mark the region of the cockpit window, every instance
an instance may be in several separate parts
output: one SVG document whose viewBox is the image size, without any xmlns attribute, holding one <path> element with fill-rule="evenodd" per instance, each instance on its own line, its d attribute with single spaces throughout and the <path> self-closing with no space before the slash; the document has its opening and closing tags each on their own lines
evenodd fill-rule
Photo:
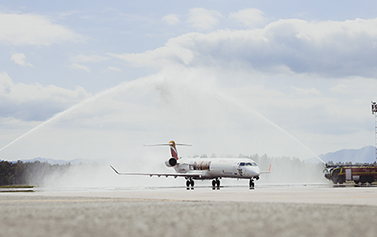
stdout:
<svg viewBox="0 0 377 237">
<path fill-rule="evenodd" d="M 238 165 L 241 166 L 256 166 L 258 165 L 254 162 L 252 163 L 248 163 L 242 162 Z"/>
</svg>

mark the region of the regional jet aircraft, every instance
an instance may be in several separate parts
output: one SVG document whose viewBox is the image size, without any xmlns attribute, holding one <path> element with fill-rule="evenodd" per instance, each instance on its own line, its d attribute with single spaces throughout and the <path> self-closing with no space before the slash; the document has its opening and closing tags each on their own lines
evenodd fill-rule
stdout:
<svg viewBox="0 0 377 237">
<path fill-rule="evenodd" d="M 254 190 L 254 179 L 258 181 L 260 173 L 269 173 L 271 170 L 271 164 L 268 171 L 261 171 L 257 164 L 252 159 L 246 158 L 179 158 L 176 146 L 189 146 L 185 144 L 177 144 L 173 141 L 171 141 L 167 144 L 158 144 L 153 146 L 158 146 L 165 145 L 170 147 L 171 155 L 172 157 L 167 161 L 165 163 L 167 167 L 173 167 L 177 173 L 119 173 L 112 165 L 111 168 L 119 175 L 147 175 L 151 177 L 153 176 L 178 177 L 185 177 L 187 189 L 193 189 L 194 185 L 194 180 L 208 180 L 212 179 L 212 188 L 220 189 L 220 179 L 225 178 L 249 179 L 249 188 Z"/>
</svg>

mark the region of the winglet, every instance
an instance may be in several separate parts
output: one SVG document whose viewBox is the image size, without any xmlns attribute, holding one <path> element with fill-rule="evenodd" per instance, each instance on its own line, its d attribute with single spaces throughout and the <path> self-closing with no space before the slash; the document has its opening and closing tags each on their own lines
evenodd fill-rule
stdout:
<svg viewBox="0 0 377 237">
<path fill-rule="evenodd" d="M 110 165 L 110 166 L 114 171 L 115 173 L 119 175 L 119 173 L 114 167 Z"/>
<path fill-rule="evenodd" d="M 268 172 L 271 172 L 271 164 L 270 164 Z"/>
</svg>

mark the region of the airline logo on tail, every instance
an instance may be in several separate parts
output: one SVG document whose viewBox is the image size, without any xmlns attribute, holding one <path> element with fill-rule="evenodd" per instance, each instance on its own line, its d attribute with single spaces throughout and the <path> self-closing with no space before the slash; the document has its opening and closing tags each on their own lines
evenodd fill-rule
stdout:
<svg viewBox="0 0 377 237">
<path fill-rule="evenodd" d="M 170 141 L 169 144 L 171 152 L 171 156 L 177 160 L 179 159 L 178 157 L 178 153 L 176 147 L 176 145 L 174 141 Z"/>
</svg>

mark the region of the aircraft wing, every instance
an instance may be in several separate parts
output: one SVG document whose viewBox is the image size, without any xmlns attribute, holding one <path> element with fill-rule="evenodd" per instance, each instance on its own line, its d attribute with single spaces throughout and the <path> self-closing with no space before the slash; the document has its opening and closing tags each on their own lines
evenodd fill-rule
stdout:
<svg viewBox="0 0 377 237">
<path fill-rule="evenodd" d="M 159 177 L 163 176 L 168 177 L 173 177 L 175 178 L 180 177 L 197 178 L 201 178 L 201 173 L 143 173 L 125 172 L 118 172 L 114 167 L 110 165 L 110 166 L 114 171 L 116 174 L 121 175 L 138 175 L 151 176 L 149 177 L 155 176 Z"/>
<path fill-rule="evenodd" d="M 270 173 L 271 171 L 271 165 L 270 163 L 269 170 L 267 171 L 260 171 L 261 175 L 263 173 Z"/>
</svg>

